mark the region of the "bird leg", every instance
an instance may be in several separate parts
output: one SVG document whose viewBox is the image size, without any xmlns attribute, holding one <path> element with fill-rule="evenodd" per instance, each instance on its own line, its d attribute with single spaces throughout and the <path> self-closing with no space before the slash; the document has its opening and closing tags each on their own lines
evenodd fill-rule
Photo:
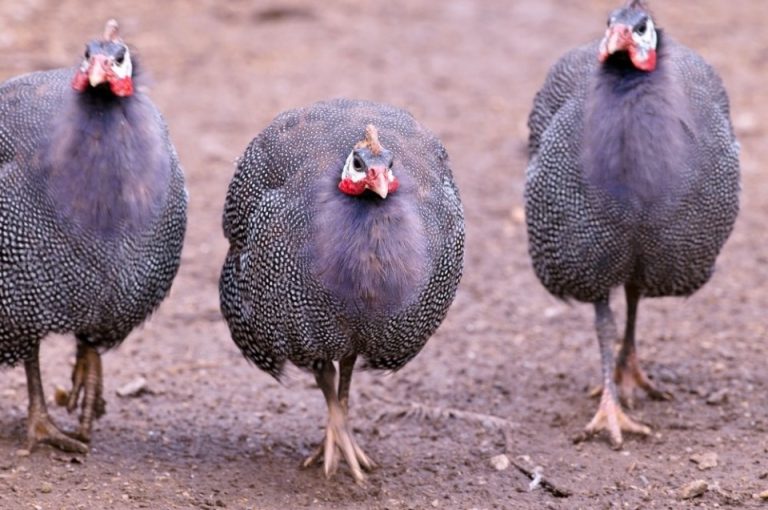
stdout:
<svg viewBox="0 0 768 510">
<path fill-rule="evenodd" d="M 93 422 L 105 414 L 106 403 L 103 397 L 102 367 L 100 355 L 97 350 L 78 337 L 78 342 L 76 362 L 72 375 L 72 388 L 66 400 L 66 408 L 70 413 L 75 410 L 82 393 L 81 412 L 79 419 L 80 425 L 75 437 L 85 442 L 90 442 Z"/>
<path fill-rule="evenodd" d="M 315 372 L 316 380 L 324 395 L 328 408 L 328 421 L 324 440 L 311 456 L 303 462 L 303 466 L 307 467 L 322 459 L 326 476 L 330 477 L 338 468 L 340 456 L 344 457 L 350 467 L 353 476 L 358 483 L 362 483 L 364 479 L 363 470 L 369 471 L 373 469 L 375 465 L 362 450 L 353 437 L 348 425 L 347 415 L 348 405 L 348 395 L 355 358 L 351 356 L 340 361 L 340 377 L 338 394 L 335 385 L 335 369 L 332 362 L 322 362 Z"/>
<path fill-rule="evenodd" d="M 56 426 L 48 415 L 41 380 L 38 353 L 36 347 L 33 358 L 25 361 L 25 368 L 29 398 L 29 404 L 27 430 L 27 449 L 31 451 L 35 448 L 37 444 L 43 443 L 51 445 L 64 451 L 82 453 L 87 453 L 89 449 L 87 445 L 65 434 Z"/>
<path fill-rule="evenodd" d="M 652 383 L 640 366 L 637 358 L 635 340 L 635 329 L 639 299 L 639 292 L 635 286 L 627 285 L 625 289 L 627 308 L 627 317 L 625 334 L 617 361 L 615 373 L 615 381 L 619 388 L 619 392 L 622 403 L 631 409 L 634 405 L 634 389 L 639 386 L 654 400 L 668 400 L 672 398 L 672 394 L 662 390 Z"/>
<path fill-rule="evenodd" d="M 345 416 L 348 416 L 349 404 L 349 394 L 351 383 L 351 378 L 355 363 L 356 363 L 356 355 L 352 355 L 341 359 L 339 363 L 339 371 L 338 394 L 340 404 Z"/>
<path fill-rule="evenodd" d="M 349 394 L 351 383 L 351 379 L 357 356 L 351 355 L 340 360 L 339 365 L 339 372 L 338 393 L 340 405 L 346 419 L 348 419 L 349 403 Z M 377 466 L 362 450 L 357 444 L 351 436 L 351 438 L 359 462 L 363 469 L 368 472 L 372 471 Z"/>
<path fill-rule="evenodd" d="M 601 356 L 601 360 L 603 380 L 603 389 L 600 403 L 597 413 L 585 428 L 585 433 L 591 436 L 602 430 L 607 430 L 612 446 L 618 450 L 623 445 L 622 431 L 646 435 L 650 434 L 650 428 L 634 421 L 623 412 L 617 398 L 617 390 L 613 378 L 614 370 L 613 345 L 617 336 L 614 319 L 607 298 L 595 303 L 596 317 L 596 327 Z"/>
</svg>

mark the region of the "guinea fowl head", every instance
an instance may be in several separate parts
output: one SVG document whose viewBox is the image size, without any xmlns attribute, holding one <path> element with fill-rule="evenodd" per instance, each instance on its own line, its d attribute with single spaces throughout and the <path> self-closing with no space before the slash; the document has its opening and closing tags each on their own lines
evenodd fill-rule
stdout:
<svg viewBox="0 0 768 510">
<path fill-rule="evenodd" d="M 653 20 L 642 0 L 630 0 L 626 7 L 615 10 L 609 17 L 607 30 L 599 46 L 599 60 L 605 64 L 613 55 L 627 57 L 633 66 L 639 70 L 649 72 L 655 70 L 656 66 L 658 35 Z"/>
<path fill-rule="evenodd" d="M 91 89 L 108 90 L 116 97 L 125 97 L 133 95 L 133 67 L 129 49 L 118 36 L 118 24 L 113 18 L 106 23 L 103 39 L 90 41 L 86 46 L 83 61 L 76 73 L 72 85 L 77 92 L 85 92 Z"/>
<path fill-rule="evenodd" d="M 347 158 L 342 171 L 339 188 L 343 193 L 354 196 L 361 195 L 369 190 L 384 199 L 391 193 L 397 190 L 399 183 L 392 170 L 394 159 L 392 153 L 380 145 L 377 128 L 372 125 L 367 125 L 364 139 L 357 143 Z"/>
</svg>

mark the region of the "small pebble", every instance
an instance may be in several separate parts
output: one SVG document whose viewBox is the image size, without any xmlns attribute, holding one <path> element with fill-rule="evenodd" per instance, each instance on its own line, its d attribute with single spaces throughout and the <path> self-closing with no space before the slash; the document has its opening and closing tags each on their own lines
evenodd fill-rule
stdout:
<svg viewBox="0 0 768 510">
<path fill-rule="evenodd" d="M 30 455 L 30 451 L 26 449 L 18 449 L 17 451 L 16 449 L 15 455 L 18 457 L 27 457 Z"/>
<path fill-rule="evenodd" d="M 707 453 L 691 455 L 690 460 L 697 464 L 699 470 L 705 470 L 713 468 L 718 466 L 718 457 L 717 453 L 713 452 L 707 452 Z"/>
<path fill-rule="evenodd" d="M 706 492 L 709 487 L 708 483 L 704 480 L 696 480 L 682 487 L 680 494 L 680 499 L 691 499 L 700 496 Z"/>
<path fill-rule="evenodd" d="M 728 389 L 722 389 L 712 393 L 707 397 L 706 402 L 709 405 L 718 405 L 726 403 L 728 400 Z"/>
<path fill-rule="evenodd" d="M 116 390 L 117 395 L 124 398 L 132 397 L 136 397 L 146 392 L 150 392 L 147 386 L 147 380 L 143 377 L 138 377 L 126 384 Z"/>
<path fill-rule="evenodd" d="M 766 490 L 756 495 L 756 497 L 762 500 L 768 500 L 768 490 Z"/>
<path fill-rule="evenodd" d="M 490 459 L 490 463 L 492 467 L 498 471 L 503 471 L 509 468 L 510 464 L 510 461 L 506 454 L 502 454 L 494 456 Z"/>
<path fill-rule="evenodd" d="M 52 492 L 53 488 L 52 484 L 48 482 L 44 482 L 41 484 L 40 491 L 42 493 L 47 494 Z"/>
</svg>

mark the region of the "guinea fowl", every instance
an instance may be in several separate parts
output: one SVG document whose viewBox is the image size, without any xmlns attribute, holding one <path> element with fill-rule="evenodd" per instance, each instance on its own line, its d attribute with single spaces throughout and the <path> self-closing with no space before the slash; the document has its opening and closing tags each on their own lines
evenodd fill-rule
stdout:
<svg viewBox="0 0 768 510">
<path fill-rule="evenodd" d="M 342 454 L 358 483 L 365 479 L 362 472 L 375 466 L 353 438 L 347 419 L 351 375 L 359 355 L 369 368 L 395 371 L 401 368 L 418 353 L 443 319 L 454 296 L 462 272 L 464 232 L 462 205 L 448 165 L 447 153 L 439 141 L 403 110 L 368 102 L 335 100 L 280 114 L 247 148 L 229 187 L 222 224 L 230 245 L 220 280 L 221 308 L 234 340 L 246 357 L 277 379 L 288 361 L 313 373 L 327 403 L 329 416 L 324 442 L 304 463 L 305 467 L 322 460 L 326 477 L 335 472 Z M 334 360 L 339 362 L 339 381 L 336 389 Z"/>
<path fill-rule="evenodd" d="M 599 409 L 584 431 L 590 435 L 606 429 L 615 448 L 622 445 L 622 430 L 647 435 L 651 429 L 627 416 L 618 402 L 617 385 L 623 403 L 631 408 L 633 389 L 639 386 L 653 398 L 664 399 L 672 396 L 656 387 L 641 369 L 637 360 L 634 331 L 640 297 L 688 296 L 705 284 L 712 274 L 715 260 L 731 231 L 738 212 L 739 171 L 738 146 L 731 127 L 728 98 L 719 77 L 702 58 L 658 29 L 644 2 L 634 0 L 611 14 L 604 39 L 569 52 L 554 66 L 535 99 L 530 118 L 530 155 L 525 193 L 529 249 L 536 274 L 547 290 L 557 297 L 593 303 L 601 357 L 603 386 Z M 609 302 L 610 290 L 623 285 L 627 304 L 626 329 L 615 366 L 613 346 L 618 337 Z"/>
<path fill-rule="evenodd" d="M 88 42 L 80 67 L 31 73 L 0 84 L 0 311 L 0 363 L 11 365 L 24 360 L 29 394 L 28 446 L 44 442 L 65 450 L 87 452 L 94 419 L 104 413 L 100 352 L 120 344 L 164 299 L 178 268 L 186 223 L 187 198 L 183 174 L 160 113 L 136 84 L 136 62 L 128 47 L 119 39 L 116 21 L 108 21 L 103 39 Z M 59 430 L 48 415 L 41 382 L 38 356 L 41 339 L 49 333 L 74 333 L 78 345 L 71 390 L 64 398 L 71 413 L 81 403 L 78 432 L 68 435 Z"/>
</svg>

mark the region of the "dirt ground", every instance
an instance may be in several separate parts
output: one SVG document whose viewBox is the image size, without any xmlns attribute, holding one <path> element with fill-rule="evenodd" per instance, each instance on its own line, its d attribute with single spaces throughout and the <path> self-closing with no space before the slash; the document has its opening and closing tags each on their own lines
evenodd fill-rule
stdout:
<svg viewBox="0 0 768 510">
<path fill-rule="evenodd" d="M 658 22 L 679 40 L 697 49 L 720 71 L 731 96 L 734 120 L 742 147 L 743 211 L 711 282 L 692 298 L 649 300 L 640 304 L 640 355 L 651 375 L 676 395 L 670 403 L 640 398 L 632 415 L 654 427 L 651 438 L 628 437 L 623 451 L 612 451 L 603 437 L 575 445 L 573 441 L 598 405 L 586 395 L 600 374 L 590 306 L 564 304 L 549 296 L 530 271 L 522 212 L 527 113 L 548 68 L 566 50 L 601 35 L 606 17 L 618 0 L 509 0 L 267 1 L 169 0 L 165 1 L 3 0 L 0 4 L 0 78 L 77 63 L 85 41 L 99 34 L 106 18 L 117 17 L 150 78 L 150 94 L 165 114 L 188 179 L 191 200 L 188 233 L 180 272 L 171 294 L 156 315 L 120 347 L 104 356 L 107 415 L 97 422 L 92 452 L 76 457 L 43 446 L 29 455 L 22 451 L 27 401 L 22 368 L 0 373 L 0 509 L 206 508 L 263 509 L 461 509 L 534 508 L 573 509 L 758 507 L 764 504 L 753 496 L 768 489 L 768 332 L 767 177 L 760 163 L 768 158 L 764 120 L 767 116 L 768 7 L 763 0 L 685 0 L 653 2 Z M 380 465 L 363 488 L 355 485 L 345 466 L 328 481 L 319 469 L 298 469 L 322 435 L 326 407 L 310 376 L 293 368 L 281 385 L 246 362 L 231 340 L 218 310 L 217 280 L 226 249 L 219 219 L 234 160 L 279 111 L 337 95 L 370 99 L 403 106 L 443 138 L 467 209 L 466 273 L 449 317 L 421 354 L 397 374 L 358 373 L 353 382 L 352 419 L 359 442 Z M 43 379 L 50 400 L 55 386 L 67 387 L 74 356 L 73 339 L 55 337 L 43 342 Z M 501 453 L 529 471 L 536 466 L 553 485 L 571 494 L 563 499 L 542 485 L 529 491 L 530 479 L 514 466 L 497 471 L 489 460 Z M 135 398 L 120 398 L 115 391 L 142 375 L 151 391 Z M 679 500 L 680 487 L 701 478 L 710 489 L 695 500 Z M 58 408 L 53 412 L 60 425 L 72 428 L 76 419 Z M 617 293 L 614 308 L 623 318 L 623 298 Z"/>
</svg>

